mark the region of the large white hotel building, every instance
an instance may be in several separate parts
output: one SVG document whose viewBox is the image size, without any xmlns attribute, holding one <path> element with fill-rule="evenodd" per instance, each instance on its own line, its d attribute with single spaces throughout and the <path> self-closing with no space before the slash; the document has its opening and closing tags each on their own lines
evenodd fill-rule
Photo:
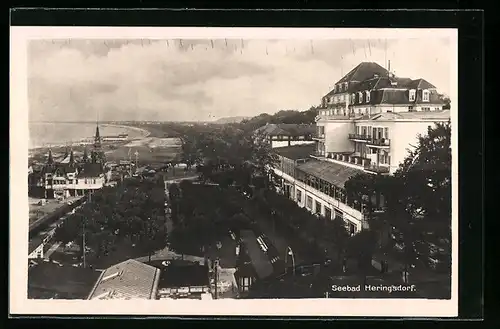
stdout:
<svg viewBox="0 0 500 329">
<path fill-rule="evenodd" d="M 359 173 L 388 175 L 393 173 L 408 154 L 408 149 L 417 144 L 417 134 L 426 134 L 428 128 L 438 122 L 447 122 L 450 118 L 450 109 L 443 109 L 443 102 L 434 85 L 423 79 L 413 79 L 396 77 L 380 65 L 370 62 L 363 62 L 357 66 L 335 84 L 335 88 L 323 97 L 316 121 L 315 144 L 280 147 L 274 149 L 280 156 L 281 162 L 274 170 L 275 174 L 283 179 L 283 192 L 301 206 L 328 218 L 342 217 L 353 235 L 367 226 L 361 204 L 347 204 L 344 188 L 344 183 L 351 177 Z"/>
</svg>

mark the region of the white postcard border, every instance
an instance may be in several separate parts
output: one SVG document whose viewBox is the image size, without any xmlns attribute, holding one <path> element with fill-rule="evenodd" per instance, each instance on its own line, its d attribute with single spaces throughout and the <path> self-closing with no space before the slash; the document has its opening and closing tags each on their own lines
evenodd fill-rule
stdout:
<svg viewBox="0 0 500 329">
<path fill-rule="evenodd" d="M 85 314 L 108 315 L 114 314 L 127 315 L 249 315 L 274 316 L 342 316 L 455 317 L 458 312 L 458 143 L 458 33 L 456 29 L 411 29 L 291 28 L 208 28 L 106 27 L 11 27 L 10 96 L 10 236 L 9 252 L 10 260 L 9 294 L 11 314 Z M 26 260 L 28 250 L 28 188 L 26 182 L 28 151 L 27 52 L 27 41 L 31 39 L 49 39 L 82 38 L 103 39 L 107 38 L 122 39 L 144 38 L 159 39 L 241 38 L 250 39 L 311 39 L 313 35 L 315 39 L 424 38 L 449 37 L 451 46 L 450 62 L 451 70 L 451 91 L 452 151 L 452 292 L 450 300 L 404 299 L 296 299 L 264 300 L 223 300 L 205 301 L 187 300 L 165 301 L 101 301 L 27 300 L 27 278 L 28 268 Z"/>
</svg>

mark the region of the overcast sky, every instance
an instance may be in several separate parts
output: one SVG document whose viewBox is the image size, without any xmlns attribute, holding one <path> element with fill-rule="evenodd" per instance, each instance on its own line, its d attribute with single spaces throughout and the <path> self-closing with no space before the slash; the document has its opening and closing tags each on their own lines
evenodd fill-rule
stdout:
<svg viewBox="0 0 500 329">
<path fill-rule="evenodd" d="M 28 50 L 28 85 L 30 121 L 47 120 L 95 120 L 99 114 L 100 120 L 209 120 L 231 116 L 253 116 L 264 112 L 271 113 L 287 109 L 305 110 L 320 103 L 321 98 L 342 76 L 362 61 L 372 61 L 384 66 L 385 58 L 391 61 L 391 67 L 397 76 L 426 79 L 437 87 L 439 92 L 450 94 L 450 45 L 447 39 L 427 39 L 390 40 L 377 39 L 365 40 L 227 40 L 195 40 L 131 41 L 78 40 L 66 41 L 36 40 L 30 42 Z"/>
</svg>

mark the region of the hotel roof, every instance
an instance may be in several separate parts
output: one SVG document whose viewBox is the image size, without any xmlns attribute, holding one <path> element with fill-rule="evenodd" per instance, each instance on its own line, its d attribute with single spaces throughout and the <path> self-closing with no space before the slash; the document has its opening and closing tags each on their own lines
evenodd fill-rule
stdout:
<svg viewBox="0 0 500 329">
<path fill-rule="evenodd" d="M 378 64 L 374 62 L 362 62 L 354 68 L 335 84 L 346 82 L 359 81 L 363 81 L 373 77 L 374 74 L 383 75 L 388 75 L 388 71 L 384 68 Z"/>
<path fill-rule="evenodd" d="M 85 299 L 92 288 L 94 283 L 99 277 L 101 273 L 88 268 L 76 267 L 69 265 L 63 265 L 50 261 L 38 260 L 33 260 L 38 264 L 28 270 L 28 298 L 40 298 L 39 295 L 42 294 L 48 298 Z"/>
<path fill-rule="evenodd" d="M 177 288 L 197 286 L 208 286 L 209 282 L 208 267 L 203 265 L 196 264 L 190 265 L 176 265 L 172 264 L 163 268 L 161 277 L 159 285 L 160 288 Z"/>
<path fill-rule="evenodd" d="M 281 147 L 274 148 L 274 151 L 281 156 L 293 160 L 297 160 L 302 159 L 309 158 L 309 155 L 313 153 L 315 149 L 316 145 L 314 144 L 304 144 L 300 145 L 295 145 L 291 146 Z"/>
<path fill-rule="evenodd" d="M 298 166 L 297 165 L 297 169 L 323 180 L 334 185 L 338 187 L 343 188 L 346 181 L 351 177 L 364 172 L 363 170 L 354 168 L 331 162 L 315 160 L 311 160 Z"/>
<path fill-rule="evenodd" d="M 442 110 L 444 111 L 414 112 L 397 112 L 399 113 L 391 112 L 377 114 L 371 117 L 371 120 L 377 121 L 378 120 L 382 121 L 383 120 L 395 120 L 416 119 L 423 120 L 421 119 L 428 120 L 446 120 L 450 118 L 450 110 Z"/>
<path fill-rule="evenodd" d="M 99 177 L 103 172 L 102 167 L 100 163 L 85 163 L 81 168 L 77 176 L 80 178 L 89 177 Z"/>
<path fill-rule="evenodd" d="M 255 130 L 256 133 L 273 136 L 281 135 L 288 136 L 299 136 L 304 135 L 313 134 L 315 130 L 315 126 L 306 124 L 267 124 Z"/>
<path fill-rule="evenodd" d="M 159 281 L 160 274 L 160 270 L 155 267 L 148 265 L 132 259 L 119 263 L 105 270 L 98 279 L 87 299 L 155 299 Z"/>
</svg>

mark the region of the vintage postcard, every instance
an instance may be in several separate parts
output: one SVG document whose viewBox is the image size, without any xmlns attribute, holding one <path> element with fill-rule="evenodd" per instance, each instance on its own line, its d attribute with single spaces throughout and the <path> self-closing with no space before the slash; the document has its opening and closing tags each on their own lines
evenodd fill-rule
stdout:
<svg viewBox="0 0 500 329">
<path fill-rule="evenodd" d="M 458 311 L 457 72 L 457 29 L 339 29 L 215 28 L 158 28 L 12 27 L 11 32 L 11 117 L 10 314 L 232 315 L 277 316 L 456 316 Z"/>
</svg>

